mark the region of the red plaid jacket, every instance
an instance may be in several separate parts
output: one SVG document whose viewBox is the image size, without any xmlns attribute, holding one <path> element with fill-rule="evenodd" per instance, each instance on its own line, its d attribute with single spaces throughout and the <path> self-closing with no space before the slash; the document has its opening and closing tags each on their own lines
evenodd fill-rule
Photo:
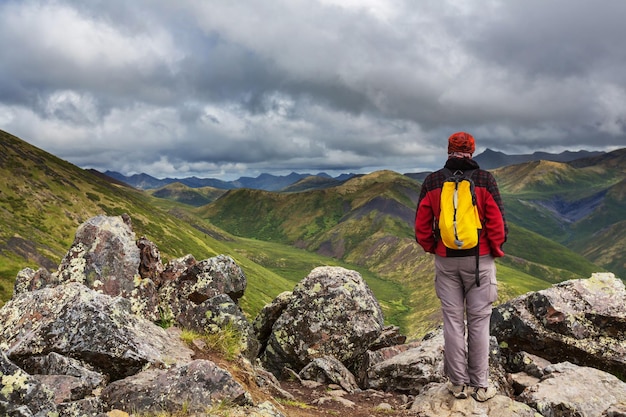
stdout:
<svg viewBox="0 0 626 417">
<path fill-rule="evenodd" d="M 425 178 L 421 191 L 415 217 L 415 236 L 417 241 L 426 252 L 448 257 L 453 256 L 475 256 L 477 249 L 480 256 L 490 254 L 496 257 L 505 256 L 502 247 L 507 238 L 508 229 L 504 215 L 503 204 L 495 178 L 490 172 L 480 169 L 477 163 L 471 159 L 450 158 L 444 166 L 452 171 L 476 169 L 472 176 L 475 185 L 475 190 L 479 214 L 483 227 L 479 240 L 478 248 L 463 250 L 456 250 L 448 248 L 438 238 L 437 226 L 440 209 L 440 193 L 447 175 L 441 170 L 431 173 Z"/>
</svg>

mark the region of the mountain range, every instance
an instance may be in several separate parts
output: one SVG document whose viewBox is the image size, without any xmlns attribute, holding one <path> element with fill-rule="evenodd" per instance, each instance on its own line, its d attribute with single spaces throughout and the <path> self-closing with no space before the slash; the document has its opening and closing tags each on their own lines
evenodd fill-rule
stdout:
<svg viewBox="0 0 626 417">
<path fill-rule="evenodd" d="M 432 286 L 433 258 L 422 251 L 413 239 L 412 223 L 421 183 L 411 176 L 389 171 L 335 178 L 319 175 L 289 178 L 278 192 L 241 186 L 228 189 L 206 186 L 195 188 L 180 183 L 146 191 L 129 186 L 126 181 L 74 166 L 6 132 L 0 131 L 0 174 L 6 179 L 0 186 L 0 300 L 10 299 L 16 274 L 24 267 L 54 269 L 73 241 L 73 233 L 80 224 L 92 216 L 130 214 L 136 233 L 157 243 L 165 261 L 192 253 L 198 260 L 221 254 L 231 255 L 247 274 L 248 288 L 240 305 L 251 318 L 279 293 L 290 290 L 317 265 L 336 265 L 360 271 L 381 303 L 387 322 L 397 325 L 409 336 L 419 335 L 439 324 L 438 302 Z M 553 283 L 573 278 L 585 278 L 594 272 L 608 270 L 623 278 L 626 274 L 623 255 L 626 195 L 626 149 L 568 161 L 531 161 L 492 170 L 500 185 L 510 229 L 509 239 L 505 246 L 507 256 L 498 261 L 499 299 L 503 301 L 528 291 L 546 288 Z M 199 194 L 206 201 L 194 200 Z"/>
<path fill-rule="evenodd" d="M 211 178 L 185 177 L 186 178 L 169 178 L 159 179 L 144 173 L 126 176 L 118 172 L 110 171 L 105 171 L 104 174 L 111 178 L 125 183 L 135 188 L 143 190 L 149 190 L 161 188 L 174 183 L 179 183 L 191 188 L 200 188 L 209 187 L 226 190 L 240 188 L 245 188 L 260 189 L 270 191 L 279 191 L 305 178 L 313 176 L 320 178 L 331 186 L 343 182 L 356 174 L 342 174 L 334 178 L 325 173 L 320 173 L 313 175 L 293 172 L 285 176 L 278 176 L 266 173 L 261 174 L 257 177 L 242 177 L 233 181 L 227 181 Z"/>
<path fill-rule="evenodd" d="M 188 177 L 182 178 L 169 178 L 159 179 L 144 173 L 127 176 L 115 171 L 105 171 L 104 174 L 112 178 L 142 190 L 149 190 L 161 188 L 174 183 L 179 183 L 191 188 L 198 188 L 209 187 L 226 190 L 240 188 L 259 189 L 269 191 L 301 191 L 305 188 L 323 188 L 338 185 L 358 174 L 346 173 L 333 177 L 325 173 L 312 174 L 292 172 L 285 176 L 280 176 L 264 173 L 256 177 L 242 177 L 233 181 L 227 181 L 211 178 Z M 475 159 L 483 169 L 492 169 L 508 165 L 532 161 L 543 160 L 561 162 L 568 162 L 578 159 L 601 155 L 603 152 L 580 151 L 576 152 L 567 151 L 557 154 L 542 152 L 536 152 L 532 154 L 510 155 L 488 149 L 482 153 L 476 155 Z M 315 177 L 314 183 L 309 179 L 307 187 L 293 185 L 309 177 Z M 416 179 L 423 179 L 428 172 L 405 174 Z"/>
</svg>

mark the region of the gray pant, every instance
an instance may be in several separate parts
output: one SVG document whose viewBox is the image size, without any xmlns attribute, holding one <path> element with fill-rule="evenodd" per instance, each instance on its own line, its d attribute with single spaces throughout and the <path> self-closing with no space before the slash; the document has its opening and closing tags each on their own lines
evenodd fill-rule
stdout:
<svg viewBox="0 0 626 417">
<path fill-rule="evenodd" d="M 489 329 L 492 306 L 497 297 L 496 267 L 492 255 L 480 256 L 479 265 L 480 286 L 476 286 L 476 278 L 475 274 L 476 258 L 472 256 L 466 257 L 435 257 L 435 290 L 441 302 L 444 324 L 444 371 L 454 385 L 470 385 L 476 387 L 487 387 L 489 371 Z M 467 340 L 466 333 L 465 315 L 467 322 Z"/>
</svg>

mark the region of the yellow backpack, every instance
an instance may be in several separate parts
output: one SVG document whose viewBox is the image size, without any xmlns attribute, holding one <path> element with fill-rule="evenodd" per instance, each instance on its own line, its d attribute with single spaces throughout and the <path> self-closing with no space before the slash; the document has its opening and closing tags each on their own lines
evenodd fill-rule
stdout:
<svg viewBox="0 0 626 417">
<path fill-rule="evenodd" d="M 438 226 L 441 239 L 446 247 L 457 250 L 471 249 L 477 246 L 479 242 L 479 238 L 482 227 L 476 203 L 476 198 L 473 181 L 471 177 L 475 170 L 453 172 L 444 167 L 444 169 L 448 174 L 448 178 L 444 181 L 441 193 L 439 222 Z"/>
</svg>

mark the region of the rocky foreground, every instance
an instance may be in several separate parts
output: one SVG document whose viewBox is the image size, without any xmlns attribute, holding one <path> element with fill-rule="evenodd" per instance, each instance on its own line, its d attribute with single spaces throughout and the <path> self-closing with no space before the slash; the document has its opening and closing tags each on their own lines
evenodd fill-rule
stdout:
<svg viewBox="0 0 626 417">
<path fill-rule="evenodd" d="M 23 269 L 16 278 L 13 298 L 0 309 L 0 416 L 97 416 L 186 411 L 186 415 L 211 415 L 215 406 L 228 402 L 230 415 L 287 416 L 279 401 L 256 401 L 250 391 L 264 391 L 276 399 L 292 397 L 281 385 L 287 379 L 307 384 L 328 384 L 346 393 L 369 391 L 402 396 L 404 412 L 418 416 L 626 416 L 626 362 L 626 292 L 623 282 L 610 274 L 595 274 L 589 279 L 564 282 L 543 291 L 527 294 L 493 309 L 491 375 L 500 395 L 485 403 L 455 399 L 446 392 L 442 366 L 443 338 L 439 330 L 418 341 L 407 341 L 396 328 L 384 326 L 383 310 L 358 272 L 336 267 L 317 267 L 290 292 L 281 294 L 249 322 L 237 304 L 246 289 L 246 276 L 232 258 L 223 255 L 199 261 L 191 255 L 162 264 L 157 246 L 145 238 L 136 239 L 129 216 L 112 217 L 98 216 L 80 226 L 73 244 L 56 271 Z M 180 328 L 203 334 L 235 329 L 239 340 L 238 375 L 210 360 L 197 357 L 191 347 L 180 339 Z M 349 404 L 337 403 L 338 413 L 350 415 Z"/>
</svg>

